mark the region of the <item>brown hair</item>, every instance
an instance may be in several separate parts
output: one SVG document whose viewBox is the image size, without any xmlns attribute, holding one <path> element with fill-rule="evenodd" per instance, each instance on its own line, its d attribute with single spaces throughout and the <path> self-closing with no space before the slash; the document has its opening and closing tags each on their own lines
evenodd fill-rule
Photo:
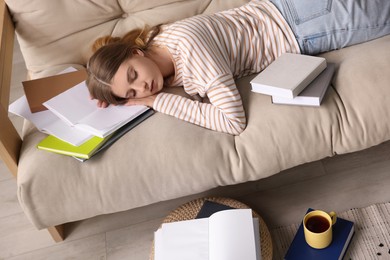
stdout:
<svg viewBox="0 0 390 260">
<path fill-rule="evenodd" d="M 146 51 L 154 37 L 160 32 L 160 25 L 152 28 L 137 29 L 129 32 L 122 37 L 105 36 L 97 39 L 92 46 L 92 49 L 94 53 L 89 60 L 87 66 L 87 78 L 86 83 L 88 87 L 91 97 L 105 102 L 109 104 L 121 104 L 126 103 L 127 99 L 114 95 L 111 90 L 111 81 L 121 64 L 133 55 L 134 48 L 142 51 Z"/>
</svg>

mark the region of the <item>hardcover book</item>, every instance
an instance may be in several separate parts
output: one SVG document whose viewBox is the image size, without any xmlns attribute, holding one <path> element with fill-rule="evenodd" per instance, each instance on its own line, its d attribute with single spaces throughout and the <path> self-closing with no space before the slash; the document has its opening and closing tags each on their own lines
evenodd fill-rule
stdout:
<svg viewBox="0 0 390 260">
<path fill-rule="evenodd" d="M 300 54 L 284 53 L 274 61 L 251 81 L 252 91 L 263 94 L 288 98 L 294 98 L 327 67 L 325 58 Z"/>
<path fill-rule="evenodd" d="M 231 207 L 223 204 L 207 200 L 203 202 L 203 204 L 196 217 L 197 218 L 205 218 L 209 217 L 213 214 L 220 211 L 224 210 L 235 209 Z"/>
<path fill-rule="evenodd" d="M 329 86 L 333 76 L 334 72 L 334 64 L 328 63 L 327 68 L 308 85 L 299 95 L 294 98 L 288 98 L 277 96 L 272 96 L 272 102 L 275 104 L 302 105 L 307 106 L 320 106 L 323 98 Z"/>
<path fill-rule="evenodd" d="M 294 260 L 298 259 L 303 260 L 310 260 L 314 259 L 316 260 L 343 259 L 346 251 L 350 243 L 354 233 L 354 223 L 348 220 L 338 217 L 337 218 L 337 222 L 333 225 L 332 236 L 332 240 L 331 244 L 327 247 L 323 249 L 315 249 L 311 247 L 306 243 L 304 235 L 303 225 L 302 222 L 285 256 L 284 260 Z M 313 210 L 309 209 L 308 212 Z"/>
</svg>

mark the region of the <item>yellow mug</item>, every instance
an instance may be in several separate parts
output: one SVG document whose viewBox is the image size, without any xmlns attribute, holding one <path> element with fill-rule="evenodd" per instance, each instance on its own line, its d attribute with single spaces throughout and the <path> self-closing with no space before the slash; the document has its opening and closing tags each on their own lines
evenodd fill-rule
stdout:
<svg viewBox="0 0 390 260">
<path fill-rule="evenodd" d="M 306 214 L 303 220 L 304 232 L 305 239 L 308 245 L 316 249 L 321 249 L 325 248 L 331 244 L 332 240 L 332 225 L 336 224 L 337 216 L 335 212 L 327 213 L 323 211 L 319 210 L 315 210 Z"/>
</svg>

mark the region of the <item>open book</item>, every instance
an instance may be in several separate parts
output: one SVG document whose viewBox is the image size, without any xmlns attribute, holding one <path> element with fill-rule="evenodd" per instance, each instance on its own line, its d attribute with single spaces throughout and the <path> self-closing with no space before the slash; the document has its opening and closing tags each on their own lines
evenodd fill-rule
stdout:
<svg viewBox="0 0 390 260">
<path fill-rule="evenodd" d="M 155 260 L 235 260 L 239 259 L 252 260 L 258 260 L 261 258 L 258 220 L 252 218 L 252 213 L 251 209 L 232 209 L 217 212 L 213 214 L 208 218 L 203 218 L 163 224 L 162 227 L 155 232 Z"/>
<path fill-rule="evenodd" d="M 140 115 L 150 109 L 146 106 L 110 106 L 106 108 L 98 108 L 96 100 L 91 100 L 89 92 L 85 82 L 85 80 L 77 85 L 58 95 L 45 102 L 44 105 L 47 108 L 69 125 L 88 132 L 96 136 L 105 137 Z"/>
</svg>

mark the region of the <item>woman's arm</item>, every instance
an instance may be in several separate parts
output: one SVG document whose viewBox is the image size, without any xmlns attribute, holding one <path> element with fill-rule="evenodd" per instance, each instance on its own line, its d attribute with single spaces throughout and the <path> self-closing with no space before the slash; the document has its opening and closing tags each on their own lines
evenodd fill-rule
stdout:
<svg viewBox="0 0 390 260">
<path fill-rule="evenodd" d="M 244 110 L 242 104 L 241 97 L 237 89 L 234 81 L 231 75 L 223 75 L 208 84 L 211 87 L 207 87 L 207 95 L 211 103 L 204 103 L 186 98 L 178 95 L 163 93 L 158 94 L 154 102 L 153 107 L 155 110 L 175 117 L 180 119 L 209 129 L 234 135 L 238 135 L 246 128 L 246 119 Z"/>
</svg>

